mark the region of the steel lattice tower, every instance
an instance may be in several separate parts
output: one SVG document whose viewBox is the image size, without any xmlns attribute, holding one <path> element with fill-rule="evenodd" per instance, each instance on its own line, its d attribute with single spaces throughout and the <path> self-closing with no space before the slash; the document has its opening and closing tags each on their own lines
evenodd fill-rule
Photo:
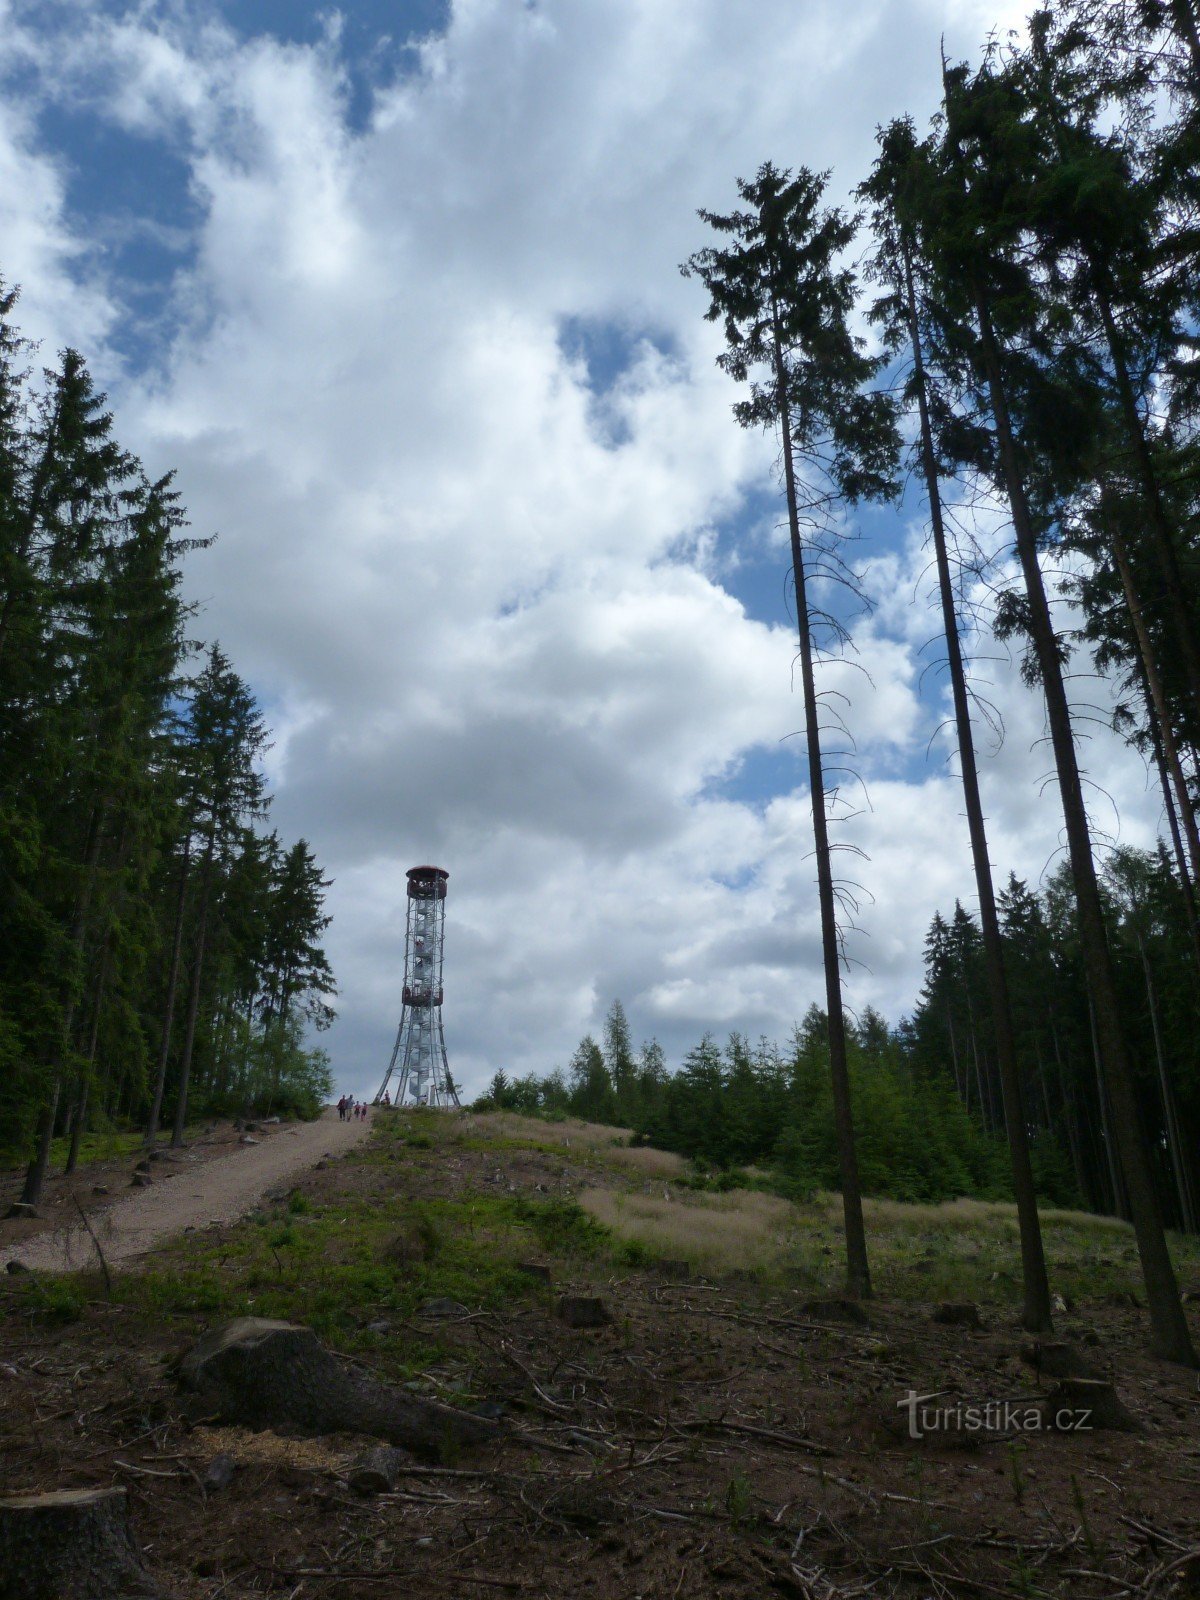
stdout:
<svg viewBox="0 0 1200 1600">
<path fill-rule="evenodd" d="M 394 1075 L 398 1078 L 392 1103 L 460 1107 L 457 1091 L 449 1072 L 442 1023 L 442 984 L 444 916 L 448 872 L 433 866 L 419 866 L 407 871 L 407 913 L 403 1010 L 389 1066 L 373 1103 L 379 1105 Z"/>
</svg>

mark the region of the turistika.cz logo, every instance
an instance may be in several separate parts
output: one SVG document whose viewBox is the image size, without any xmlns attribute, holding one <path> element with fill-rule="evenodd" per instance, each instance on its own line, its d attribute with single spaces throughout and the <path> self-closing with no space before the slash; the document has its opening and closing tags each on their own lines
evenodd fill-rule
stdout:
<svg viewBox="0 0 1200 1600">
<path fill-rule="evenodd" d="M 1052 1411 L 1041 1402 L 1030 1400 L 943 1401 L 947 1390 L 923 1395 L 911 1390 L 897 1404 L 897 1408 L 908 1412 L 909 1438 L 918 1439 L 933 1433 L 1001 1433 L 1050 1431 L 1069 1432 L 1090 1431 L 1092 1408 L 1059 1408 Z"/>
</svg>

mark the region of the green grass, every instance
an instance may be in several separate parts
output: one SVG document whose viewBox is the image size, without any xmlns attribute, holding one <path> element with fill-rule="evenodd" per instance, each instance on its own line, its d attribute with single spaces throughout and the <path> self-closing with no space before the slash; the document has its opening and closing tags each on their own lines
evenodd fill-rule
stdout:
<svg viewBox="0 0 1200 1600">
<path fill-rule="evenodd" d="M 382 1350 L 397 1376 L 412 1376 L 439 1356 L 436 1322 L 419 1323 L 417 1329 L 398 1326 L 417 1318 L 423 1301 L 446 1298 L 472 1309 L 493 1309 L 548 1293 L 517 1264 L 533 1255 L 584 1258 L 608 1252 L 609 1235 L 572 1202 L 481 1195 L 413 1202 L 399 1196 L 319 1204 L 309 1199 L 300 1211 L 292 1201 L 247 1220 L 219 1239 L 190 1238 L 173 1246 L 160 1270 L 118 1277 L 114 1299 L 153 1318 L 199 1314 L 214 1320 L 244 1315 L 280 1318 L 305 1324 L 338 1348 Z M 367 1323 L 391 1323 L 389 1333 L 370 1331 Z"/>
<path fill-rule="evenodd" d="M 81 1136 L 78 1160 L 80 1167 L 133 1158 L 141 1152 L 144 1144 L 144 1130 L 107 1129 L 86 1132 Z M 52 1141 L 50 1170 L 52 1175 L 62 1174 L 69 1152 L 70 1139 L 61 1136 Z M 0 1150 L 0 1170 L 21 1169 L 29 1158 L 30 1151 Z M 198 1136 L 203 1124 L 198 1122 L 185 1130 L 185 1138 L 189 1143 Z M 168 1126 L 165 1136 L 160 1135 L 160 1144 L 169 1139 L 170 1131 Z"/>
<path fill-rule="evenodd" d="M 816 1293 L 841 1290 L 844 1267 L 840 1197 L 824 1193 L 796 1202 L 763 1192 L 758 1184 L 690 1187 L 645 1179 L 636 1167 L 612 1164 L 579 1204 L 571 1199 L 477 1192 L 415 1201 L 405 1194 L 404 1169 L 434 1167 L 448 1150 L 541 1150 L 596 1159 L 596 1145 L 546 1143 L 542 1125 L 507 1116 L 499 1124 L 421 1111 L 379 1117 L 369 1143 L 343 1157 L 348 1178 L 354 1165 L 395 1168 L 393 1193 L 318 1201 L 301 1188 L 219 1236 L 193 1234 L 173 1245 L 154 1270 L 115 1278 L 114 1300 L 150 1320 L 178 1317 L 215 1321 L 238 1315 L 278 1317 L 305 1323 L 340 1349 L 378 1351 L 396 1375 L 413 1376 L 441 1355 L 437 1324 L 418 1319 L 426 1300 L 449 1298 L 472 1309 L 495 1309 L 549 1292 L 517 1266 L 530 1257 L 636 1271 L 664 1257 L 686 1260 L 703 1272 L 751 1274 L 768 1284 Z M 864 1205 L 874 1285 L 882 1297 L 928 1303 L 952 1298 L 1011 1308 L 1019 1304 L 1019 1240 L 1014 1206 L 967 1200 L 926 1207 L 871 1199 Z M 1131 1228 L 1115 1219 L 1045 1209 L 1042 1227 L 1052 1288 L 1080 1306 L 1142 1289 Z M 40 1277 L 14 1290 L 11 1303 L 42 1319 L 67 1322 L 83 1313 L 86 1279 Z M 1172 1250 L 1183 1287 L 1200 1286 L 1200 1240 L 1172 1236 Z M 391 1326 L 382 1334 L 366 1326 L 379 1320 Z"/>
</svg>

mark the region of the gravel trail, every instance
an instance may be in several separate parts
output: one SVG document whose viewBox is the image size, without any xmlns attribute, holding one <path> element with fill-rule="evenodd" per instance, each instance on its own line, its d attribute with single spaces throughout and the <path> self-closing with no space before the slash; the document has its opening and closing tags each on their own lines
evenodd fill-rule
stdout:
<svg viewBox="0 0 1200 1600">
<path fill-rule="evenodd" d="M 326 1154 L 337 1156 L 363 1140 L 369 1133 L 370 1121 L 340 1122 L 335 1110 L 329 1107 L 317 1121 L 274 1128 L 255 1145 L 239 1146 L 231 1154 L 201 1162 L 182 1151 L 175 1160 L 154 1162 L 152 1188 L 136 1189 L 103 1211 L 93 1211 L 89 1217 L 109 1265 L 129 1268 L 135 1260 L 186 1229 L 236 1221 L 268 1191 L 310 1169 Z M 82 1223 L 6 1247 L 3 1259 L 17 1261 L 28 1268 L 52 1271 L 72 1270 L 96 1265 L 95 1247 Z"/>
</svg>

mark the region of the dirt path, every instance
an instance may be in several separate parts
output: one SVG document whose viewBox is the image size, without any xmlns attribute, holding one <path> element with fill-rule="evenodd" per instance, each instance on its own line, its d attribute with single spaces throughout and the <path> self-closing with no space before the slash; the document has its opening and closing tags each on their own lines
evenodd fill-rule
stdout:
<svg viewBox="0 0 1200 1600">
<path fill-rule="evenodd" d="M 92 1212 L 89 1217 L 110 1266 L 130 1266 L 135 1259 L 185 1229 L 235 1221 L 268 1191 L 310 1169 L 326 1154 L 337 1155 L 361 1141 L 369 1133 L 370 1122 L 341 1122 L 331 1107 L 316 1121 L 279 1128 L 255 1145 L 239 1146 L 229 1155 L 202 1161 L 186 1152 L 176 1159 L 154 1163 L 154 1187 L 136 1190 L 101 1212 Z M 95 1246 L 77 1219 L 74 1225 L 6 1246 L 2 1256 L 32 1269 L 60 1271 L 95 1265 Z"/>
</svg>

